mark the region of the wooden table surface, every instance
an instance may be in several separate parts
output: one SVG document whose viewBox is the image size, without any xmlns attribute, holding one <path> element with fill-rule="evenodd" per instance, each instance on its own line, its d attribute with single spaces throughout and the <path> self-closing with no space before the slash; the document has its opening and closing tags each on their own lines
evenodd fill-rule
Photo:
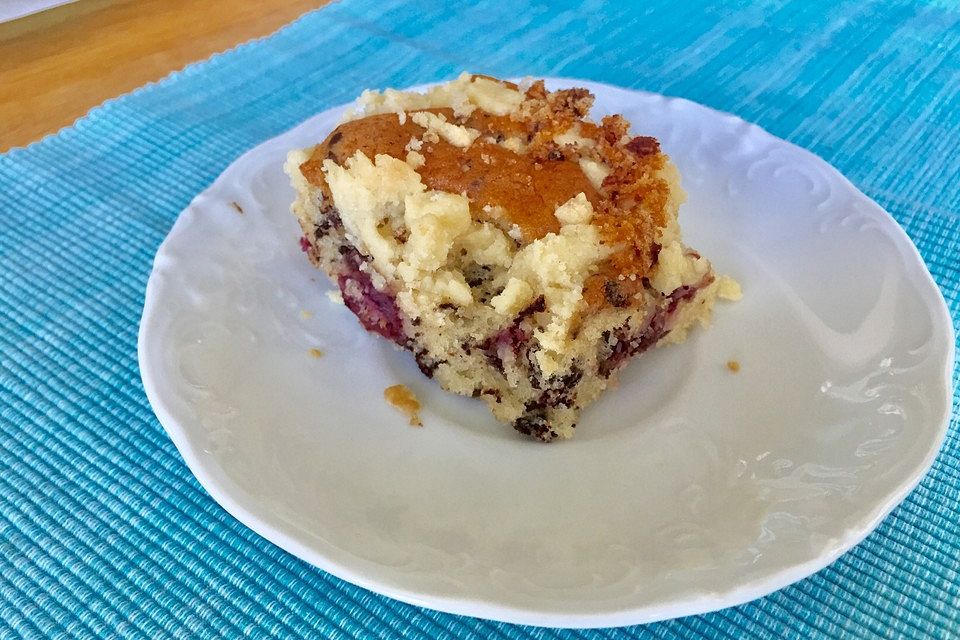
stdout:
<svg viewBox="0 0 960 640">
<path fill-rule="evenodd" d="M 0 152 L 29 143 L 70 124 L 98 104 L 242 42 L 269 34 L 306 12 L 325 4 L 323 0 L 80 0 L 76 2 L 0 25 Z"/>
</svg>

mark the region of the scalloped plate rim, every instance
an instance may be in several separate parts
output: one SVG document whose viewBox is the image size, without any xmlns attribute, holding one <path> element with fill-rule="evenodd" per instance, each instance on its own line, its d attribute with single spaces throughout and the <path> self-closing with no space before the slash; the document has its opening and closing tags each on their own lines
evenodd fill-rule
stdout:
<svg viewBox="0 0 960 640">
<path fill-rule="evenodd" d="M 421 593 L 369 579 L 354 568 L 332 560 L 321 551 L 300 543 L 280 528 L 273 526 L 242 504 L 243 500 L 221 485 L 204 463 L 186 431 L 175 419 L 157 390 L 153 367 L 146 355 L 145 341 L 158 321 L 158 295 L 165 252 L 171 242 L 188 225 L 180 214 L 158 249 L 146 287 L 142 317 L 138 333 L 138 363 L 145 393 L 161 425 L 168 434 L 193 475 L 215 501 L 242 524 L 270 542 L 298 558 L 352 584 L 406 603 L 457 615 L 465 615 L 517 624 L 574 628 L 614 627 L 648 623 L 710 612 L 743 604 L 770 594 L 818 572 L 865 539 L 916 487 L 932 466 L 943 445 L 951 415 L 950 393 L 955 362 L 955 332 L 947 304 L 916 247 L 896 220 L 882 207 L 863 193 L 839 171 L 819 156 L 735 115 L 680 97 L 673 97 L 607 83 L 567 77 L 546 77 L 548 83 L 563 86 L 577 85 L 633 93 L 643 98 L 675 103 L 706 112 L 711 116 L 731 119 L 753 130 L 753 134 L 763 136 L 804 155 L 842 183 L 856 197 L 883 214 L 886 235 L 908 253 L 925 278 L 924 300 L 935 309 L 940 321 L 933 329 L 948 345 L 942 381 L 948 393 L 936 437 L 924 459 L 900 485 L 898 489 L 886 497 L 858 527 L 848 528 L 842 538 L 832 540 L 817 557 L 721 593 L 702 595 L 677 602 L 656 602 L 630 609 L 571 614 L 538 611 L 485 600 Z M 349 108 L 353 102 L 329 108 L 248 150 L 233 161 L 206 189 L 193 199 L 183 212 L 190 211 L 201 197 L 214 195 L 222 186 L 226 176 L 265 147 L 281 145 L 324 114 Z M 413 90 L 422 90 L 440 82 L 431 82 L 408 87 Z"/>
</svg>

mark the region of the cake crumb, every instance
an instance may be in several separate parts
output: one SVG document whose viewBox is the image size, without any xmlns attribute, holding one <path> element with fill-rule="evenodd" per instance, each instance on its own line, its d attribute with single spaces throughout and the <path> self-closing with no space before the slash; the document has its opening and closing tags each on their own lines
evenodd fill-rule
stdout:
<svg viewBox="0 0 960 640">
<path fill-rule="evenodd" d="M 726 362 L 726 366 L 730 372 L 735 373 L 739 372 L 741 367 L 739 361 L 735 360 L 730 360 Z"/>
<path fill-rule="evenodd" d="M 424 165 L 426 161 L 424 156 L 420 153 L 414 150 L 410 150 L 407 154 L 406 158 L 406 162 L 414 169 L 418 169 Z"/>
<path fill-rule="evenodd" d="M 423 426 L 419 414 L 421 406 L 418 400 L 411 390 L 406 385 L 398 384 L 386 388 L 384 391 L 384 397 L 386 401 L 408 417 L 410 425 L 419 427 Z"/>
<path fill-rule="evenodd" d="M 308 349 L 308 353 L 311 357 L 316 358 L 320 358 L 323 356 L 323 352 L 319 349 L 314 347 L 310 347 L 312 348 Z"/>
<path fill-rule="evenodd" d="M 719 281 L 718 286 L 718 297 L 725 300 L 732 301 L 739 301 L 743 296 L 742 289 L 739 283 L 729 276 L 722 276 Z"/>
<path fill-rule="evenodd" d="M 231 204 L 234 209 L 240 214 L 244 214 L 244 210 L 243 209 L 238 202 L 232 200 Z"/>
<path fill-rule="evenodd" d="M 301 310 L 300 313 L 300 318 L 303 320 L 308 320 L 312 319 L 314 315 L 312 312 L 305 310 Z"/>
<path fill-rule="evenodd" d="M 339 290 L 329 290 L 326 294 L 327 297 L 332 303 L 340 305 L 344 305 L 342 294 Z"/>
</svg>

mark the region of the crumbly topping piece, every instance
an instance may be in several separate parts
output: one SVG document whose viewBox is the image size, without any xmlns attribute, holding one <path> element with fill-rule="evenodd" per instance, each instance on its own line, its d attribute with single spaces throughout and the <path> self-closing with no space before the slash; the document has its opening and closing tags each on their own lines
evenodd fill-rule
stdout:
<svg viewBox="0 0 960 640">
<path fill-rule="evenodd" d="M 496 312 L 504 316 L 512 317 L 528 306 L 534 300 L 535 294 L 534 288 L 527 282 L 517 277 L 510 277 L 506 285 L 501 293 L 491 299 L 491 305 Z"/>
<path fill-rule="evenodd" d="M 609 255 L 609 249 L 601 244 L 597 228 L 589 224 L 564 224 L 559 234 L 550 234 L 526 246 L 518 252 L 508 272 L 508 277 L 526 282 L 533 290 L 532 298 L 542 294 L 550 319 L 548 324 L 535 332 L 535 337 L 543 349 L 537 352 L 538 364 L 545 375 L 550 375 L 559 369 L 564 359 L 563 352 L 568 343 L 571 329 L 579 314 L 584 282 L 597 265 Z"/>
<path fill-rule="evenodd" d="M 470 101 L 485 112 L 495 116 L 505 116 L 517 110 L 523 100 L 523 95 L 512 82 L 508 84 L 492 78 L 462 74 L 457 81 L 465 81 L 465 91 Z"/>
<path fill-rule="evenodd" d="M 657 242 L 663 229 L 675 216 L 686 194 L 679 187 L 679 176 L 675 168 L 660 151 L 656 141 L 645 146 L 634 144 L 640 137 L 630 140 L 628 123 L 620 116 L 608 116 L 602 119 L 597 138 L 599 159 L 612 171 L 603 179 L 602 186 L 605 197 L 599 204 L 594 223 L 601 228 L 601 234 L 607 244 L 621 246 L 622 250 L 612 257 L 613 271 L 625 276 L 644 277 L 652 270 L 656 260 Z M 635 149 L 643 149 L 639 154 Z"/>
<path fill-rule="evenodd" d="M 661 293 L 666 295 L 682 286 L 691 285 L 699 281 L 710 269 L 710 262 L 693 252 L 687 253 L 686 249 L 678 242 L 672 242 L 660 250 L 658 258 L 658 268 L 650 279 L 650 284 Z"/>
<path fill-rule="evenodd" d="M 469 147 L 480 135 L 479 131 L 448 122 L 444 115 L 425 111 L 412 113 L 413 122 L 425 128 L 428 133 L 433 133 L 455 147 L 464 148 Z"/>
<path fill-rule="evenodd" d="M 555 216 L 562 225 L 571 224 L 589 224 L 593 214 L 593 209 L 592 205 L 584 193 L 581 192 L 557 208 L 555 212 Z"/>
<path fill-rule="evenodd" d="M 470 231 L 459 238 L 459 245 L 470 257 L 477 264 L 481 266 L 494 266 L 504 268 L 509 267 L 512 262 L 515 251 L 515 242 L 506 234 L 491 222 L 474 222 Z"/>
<path fill-rule="evenodd" d="M 587 117 L 594 101 L 594 97 L 588 90 L 581 88 L 566 89 L 550 92 L 546 90 L 543 80 L 533 83 L 526 93 L 525 98 L 517 110 L 517 119 L 537 124 L 531 142 L 534 147 L 549 147 L 555 135 L 567 131 Z"/>
<path fill-rule="evenodd" d="M 399 278 L 406 286 L 411 309 L 419 305 L 431 308 L 446 303 L 465 305 L 472 303 L 472 294 L 462 275 L 448 267 L 448 255 L 456 240 L 470 228 L 472 221 L 468 199 L 462 195 L 441 191 L 427 190 L 420 177 L 407 163 L 380 153 L 372 163 L 362 152 L 358 151 L 341 166 L 327 159 L 323 167 L 327 183 L 345 229 L 352 243 L 371 257 L 377 273 L 388 279 Z"/>
<path fill-rule="evenodd" d="M 603 184 L 606 179 L 611 173 L 611 169 L 605 165 L 595 160 L 588 157 L 584 157 L 579 160 L 579 164 L 581 169 L 595 189 L 599 190 L 603 188 Z"/>
<path fill-rule="evenodd" d="M 513 83 L 505 83 L 489 77 L 463 73 L 456 80 L 435 86 L 422 93 L 397 91 L 390 88 L 382 92 L 372 91 L 364 91 L 358 100 L 358 108 L 346 114 L 344 121 L 385 113 L 400 113 L 445 107 L 452 108 L 457 116 L 466 116 L 479 108 L 492 115 L 505 116 L 517 110 L 524 96 Z"/>
<path fill-rule="evenodd" d="M 409 237 L 403 249 L 403 261 L 418 270 L 430 272 L 435 271 L 445 265 L 454 242 L 458 238 L 472 225 L 468 199 L 462 195 L 439 191 L 428 191 L 409 195 L 404 199 L 403 218 Z"/>
<path fill-rule="evenodd" d="M 432 273 L 415 270 L 404 264 L 398 270 L 406 286 L 397 296 L 398 301 L 411 317 L 418 318 L 427 310 L 431 311 L 447 304 L 464 307 L 470 305 L 473 301 L 472 291 L 461 273 L 446 269 Z"/>
<path fill-rule="evenodd" d="M 410 166 L 416 170 L 420 168 L 424 165 L 426 161 L 424 156 L 416 150 L 411 150 L 407 152 L 406 161 Z"/>
<path fill-rule="evenodd" d="M 322 167 L 331 192 L 350 240 L 357 247 L 372 258 L 379 271 L 388 277 L 393 274 L 395 267 L 395 257 L 399 249 L 397 240 L 389 233 L 385 233 L 391 212 L 399 211 L 408 196 L 422 193 L 426 189 L 415 170 L 405 162 L 381 153 L 374 161 L 358 151 L 341 166 L 332 160 L 325 160 Z"/>
</svg>

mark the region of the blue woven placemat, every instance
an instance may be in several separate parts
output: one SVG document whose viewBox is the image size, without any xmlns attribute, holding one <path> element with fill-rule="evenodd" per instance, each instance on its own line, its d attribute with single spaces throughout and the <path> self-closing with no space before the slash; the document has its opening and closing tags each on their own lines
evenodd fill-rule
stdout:
<svg viewBox="0 0 960 640">
<path fill-rule="evenodd" d="M 72 637 L 416 637 L 511 638 L 608 637 L 621 633 L 644 637 L 940 637 L 960 634 L 960 442 L 956 408 L 944 449 L 920 487 L 863 543 L 821 573 L 761 600 L 717 613 L 616 631 L 579 632 L 520 627 L 443 614 L 408 606 L 349 585 L 282 552 L 232 519 L 201 490 L 154 417 L 145 399 L 137 368 L 136 335 L 151 258 L 180 211 L 240 153 L 328 106 L 347 101 L 365 87 L 401 86 L 450 77 L 464 69 L 506 76 L 533 74 L 581 77 L 683 97 L 740 115 L 826 158 L 893 214 L 918 246 L 958 321 L 960 308 L 960 7 L 950 2 L 857 2 L 778 0 L 723 4 L 653 0 L 641 3 L 515 1 L 494 3 L 345 0 L 304 18 L 266 40 L 249 44 L 98 108 L 75 125 L 30 147 L 0 155 L 0 638 Z"/>
</svg>

